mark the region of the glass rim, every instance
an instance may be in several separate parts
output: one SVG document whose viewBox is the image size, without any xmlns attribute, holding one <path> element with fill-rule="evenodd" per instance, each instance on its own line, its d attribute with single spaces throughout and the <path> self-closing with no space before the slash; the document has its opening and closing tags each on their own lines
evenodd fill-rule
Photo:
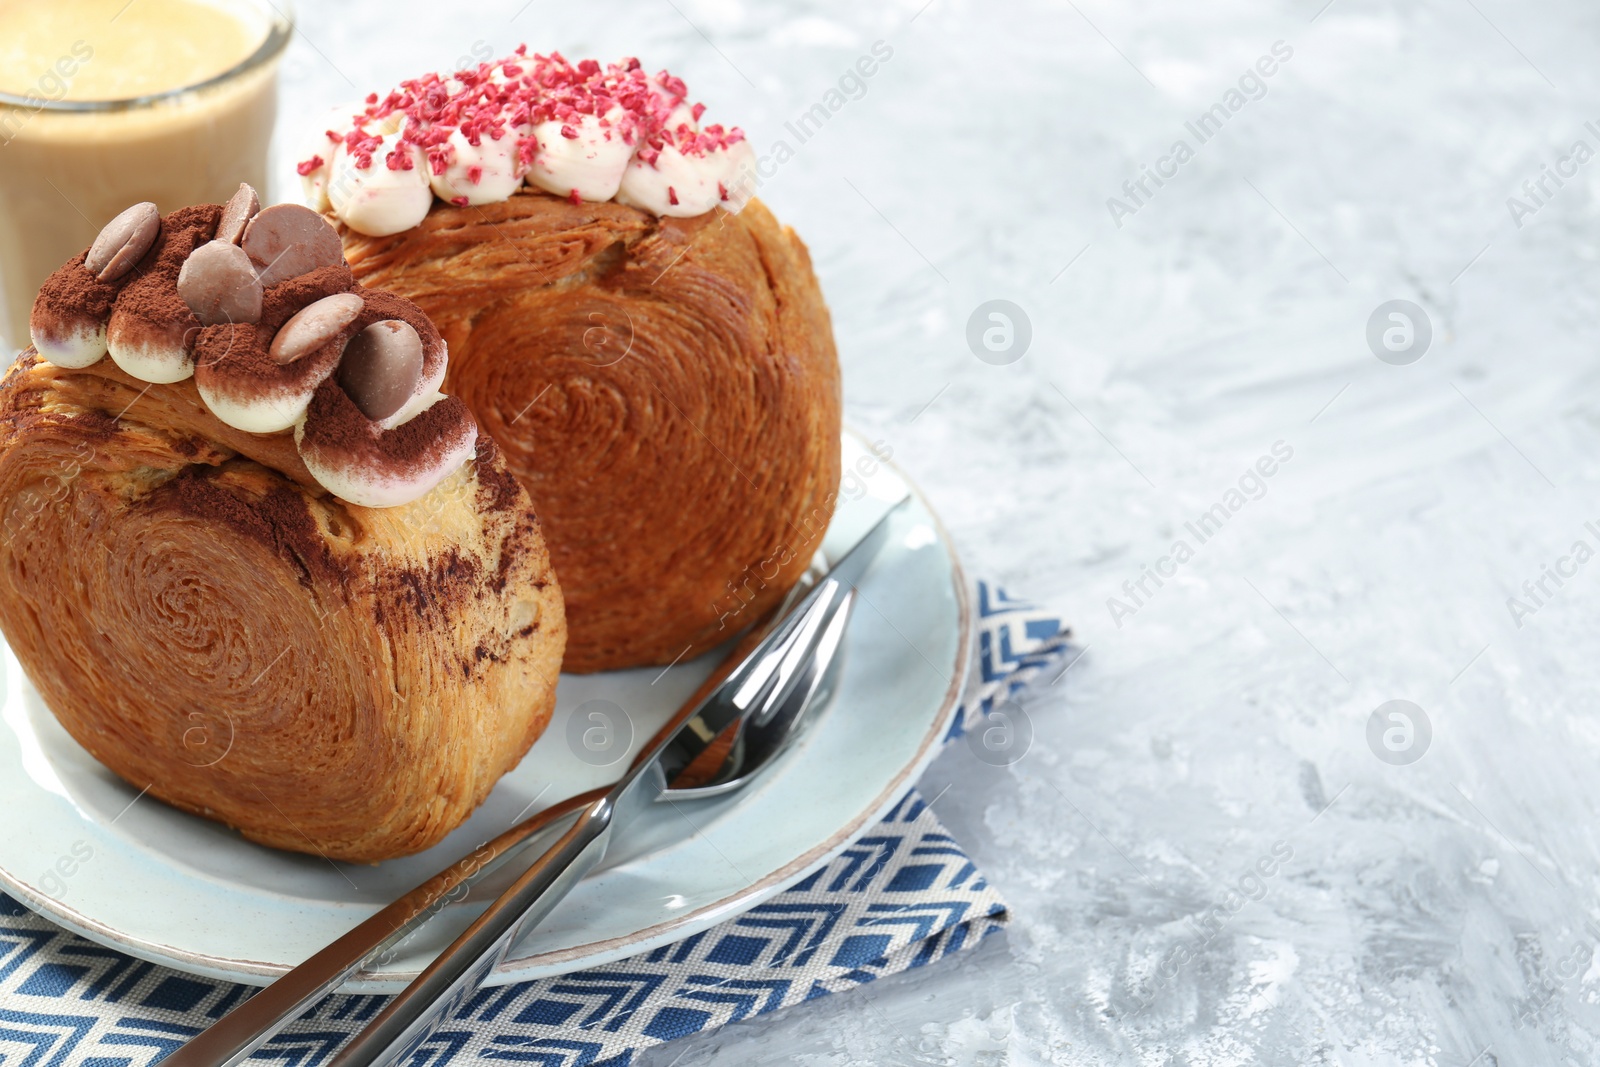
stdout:
<svg viewBox="0 0 1600 1067">
<path fill-rule="evenodd" d="M 295 26 L 292 9 L 286 0 L 268 0 L 259 6 L 270 9 L 268 33 L 260 45 L 247 57 L 228 69 L 202 81 L 140 96 L 111 100 L 53 100 L 33 98 L 0 90 L 0 107 L 11 107 L 38 113 L 101 113 L 134 110 L 173 101 L 188 94 L 216 87 L 263 67 L 280 56 L 292 36 Z"/>
</svg>

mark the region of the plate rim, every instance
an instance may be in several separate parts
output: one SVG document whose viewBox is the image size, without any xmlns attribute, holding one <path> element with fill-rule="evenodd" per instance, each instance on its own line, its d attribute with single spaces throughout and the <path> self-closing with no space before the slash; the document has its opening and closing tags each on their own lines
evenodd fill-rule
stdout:
<svg viewBox="0 0 1600 1067">
<path fill-rule="evenodd" d="M 501 961 L 482 984 L 492 987 L 559 975 L 627 958 L 676 941 L 757 906 L 828 862 L 876 823 L 905 795 L 938 752 L 966 688 L 972 660 L 971 594 L 961 561 L 946 525 L 920 486 L 897 464 L 878 455 L 864 434 L 846 425 L 840 435 L 852 437 L 899 478 L 928 514 L 947 556 L 957 612 L 956 661 L 940 707 L 915 752 L 872 803 L 820 843 L 782 867 L 717 901 L 629 934 Z M 0 886 L 35 913 L 91 941 L 155 964 L 220 981 L 264 987 L 293 969 L 293 964 L 220 957 L 125 934 L 39 891 L 0 866 Z M 421 971 L 370 971 L 362 969 L 340 986 L 338 992 L 391 994 L 414 979 Z"/>
</svg>

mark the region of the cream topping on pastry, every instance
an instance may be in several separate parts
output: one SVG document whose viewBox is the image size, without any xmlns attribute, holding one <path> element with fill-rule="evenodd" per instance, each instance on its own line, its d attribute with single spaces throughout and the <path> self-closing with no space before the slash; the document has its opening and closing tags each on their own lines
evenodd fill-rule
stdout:
<svg viewBox="0 0 1600 1067">
<path fill-rule="evenodd" d="M 628 163 L 615 198 L 618 202 L 648 211 L 659 216 L 692 217 L 705 213 L 718 205 L 724 198 L 720 177 L 722 169 L 714 159 L 715 153 L 698 156 L 686 155 L 670 143 L 662 147 L 653 162 L 647 163 L 637 155 Z"/>
<path fill-rule="evenodd" d="M 479 133 L 475 139 L 458 129 L 451 132 L 447 140 L 448 160 L 443 169 L 430 175 L 429 183 L 434 196 L 460 206 L 474 205 L 502 201 L 510 197 L 522 183 L 524 170 L 518 159 L 518 142 L 522 134 L 512 130 L 501 131 L 498 136 L 491 132 Z"/>
<path fill-rule="evenodd" d="M 348 104 L 329 109 L 315 134 L 306 138 L 302 148 L 304 155 L 296 168 L 301 181 L 302 199 L 306 206 L 319 213 L 327 213 L 330 209 L 328 191 L 330 164 L 334 151 L 341 142 L 329 132 L 333 128 L 355 123 L 365 104 Z"/>
<path fill-rule="evenodd" d="M 532 135 L 536 146 L 525 176 L 528 184 L 560 196 L 576 195 L 583 201 L 605 201 L 616 197 L 625 170 L 634 156 L 635 145 L 621 133 L 620 126 L 625 114 L 622 108 L 614 107 L 603 116 L 585 115 L 566 121 L 552 119 L 532 127 Z"/>
<path fill-rule="evenodd" d="M 391 507 L 419 499 L 473 456 L 477 424 L 463 403 L 440 392 L 448 364 L 447 345 L 422 310 L 393 293 L 356 286 L 329 221 L 299 204 L 263 208 L 247 185 L 226 206 L 208 205 L 181 209 L 162 218 L 147 204 L 117 217 L 93 247 L 58 269 L 39 290 L 29 322 L 36 350 L 42 359 L 68 369 L 88 368 L 108 354 L 127 375 L 151 384 L 172 384 L 193 376 L 200 401 L 229 427 L 260 435 L 292 430 L 308 471 L 332 494 L 359 506 Z M 364 176 L 352 183 L 356 193 L 398 186 Z M 422 169 L 417 168 L 422 195 L 432 200 Z"/>
<path fill-rule="evenodd" d="M 186 380 L 193 375 L 193 367 L 181 336 L 163 335 L 131 325 L 124 325 L 126 320 L 114 312 L 108 331 L 108 351 L 113 362 L 132 377 L 155 384 L 170 384 Z"/>
<path fill-rule="evenodd" d="M 529 55 L 523 45 L 511 56 L 449 75 L 431 74 L 405 81 L 387 96 L 369 95 L 363 108 L 324 131 L 298 169 L 310 207 L 330 211 L 353 230 L 371 236 L 386 236 L 418 224 L 432 201 L 418 190 L 418 178 L 432 196 L 463 207 L 508 199 L 522 182 L 578 202 L 614 199 L 663 216 L 694 217 L 720 206 L 737 212 L 749 198 L 751 153 L 741 129 L 701 123 L 704 105 L 690 104 L 683 81 L 664 71 L 651 77 L 634 58 L 603 66 L 593 59 L 572 63 L 559 53 Z M 426 169 L 418 174 L 419 153 Z"/>
<path fill-rule="evenodd" d="M 362 147 L 371 147 L 371 153 L 342 144 L 335 151 L 330 165 L 327 193 L 331 210 L 354 229 L 371 236 L 384 236 L 408 229 L 422 221 L 434 199 L 426 160 L 419 146 L 403 142 L 401 133 L 372 134 Z"/>
<path fill-rule="evenodd" d="M 63 319 L 46 323 L 37 321 L 31 324 L 32 341 L 39 354 L 49 362 L 67 369 L 88 368 L 107 354 L 106 326 L 103 322 L 86 319 L 77 321 Z"/>
<path fill-rule="evenodd" d="M 379 508 L 403 504 L 425 495 L 475 454 L 478 426 L 460 400 L 435 393 L 421 409 L 392 429 L 383 429 L 365 417 L 348 394 L 331 380 L 319 388 L 305 417 L 296 425 L 295 438 L 301 456 L 311 474 L 335 496 L 361 506 Z"/>
</svg>

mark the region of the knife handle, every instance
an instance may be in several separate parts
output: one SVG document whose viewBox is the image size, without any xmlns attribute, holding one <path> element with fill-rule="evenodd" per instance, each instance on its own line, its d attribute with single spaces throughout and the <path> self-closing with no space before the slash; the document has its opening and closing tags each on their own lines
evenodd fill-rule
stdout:
<svg viewBox="0 0 1600 1067">
<path fill-rule="evenodd" d="M 503 958 L 522 931 L 540 922 L 604 855 L 615 811 L 609 794 L 590 803 L 566 832 L 541 856 L 503 894 L 339 1052 L 328 1067 L 391 1067 L 420 1047 L 454 1009 L 471 996 Z"/>
<path fill-rule="evenodd" d="M 560 802 L 495 837 L 402 896 L 259 991 L 215 1023 L 172 1052 L 163 1063 L 168 1067 L 237 1067 L 285 1026 L 322 998 L 397 947 L 433 916 L 461 897 L 464 890 L 501 865 L 519 847 L 558 820 L 592 804 L 607 791 L 602 787 Z"/>
</svg>

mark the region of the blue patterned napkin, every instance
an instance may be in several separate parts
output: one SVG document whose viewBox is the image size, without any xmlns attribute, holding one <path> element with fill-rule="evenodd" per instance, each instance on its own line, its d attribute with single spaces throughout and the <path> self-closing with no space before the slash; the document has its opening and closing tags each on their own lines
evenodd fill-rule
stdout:
<svg viewBox="0 0 1600 1067">
<path fill-rule="evenodd" d="M 919 967 L 976 944 L 1006 922 L 1006 905 L 914 790 L 849 849 L 790 889 L 717 927 L 640 956 L 572 974 L 479 991 L 410 1059 L 409 1067 L 502 1060 L 552 1067 L 626 1067 L 640 1049 Z M 0 1065 L 7 1067 L 149 1067 L 237 1004 L 252 990 L 142 962 L 69 934 L 0 894 Z M 1069 632 L 1058 617 L 979 582 L 977 604 L 979 670 L 974 685 L 947 738 L 954 739 L 1062 658 Z M 251 1059 L 293 1067 L 318 1067 L 383 1006 L 382 995 L 330 995 L 253 1055 Z"/>
</svg>

